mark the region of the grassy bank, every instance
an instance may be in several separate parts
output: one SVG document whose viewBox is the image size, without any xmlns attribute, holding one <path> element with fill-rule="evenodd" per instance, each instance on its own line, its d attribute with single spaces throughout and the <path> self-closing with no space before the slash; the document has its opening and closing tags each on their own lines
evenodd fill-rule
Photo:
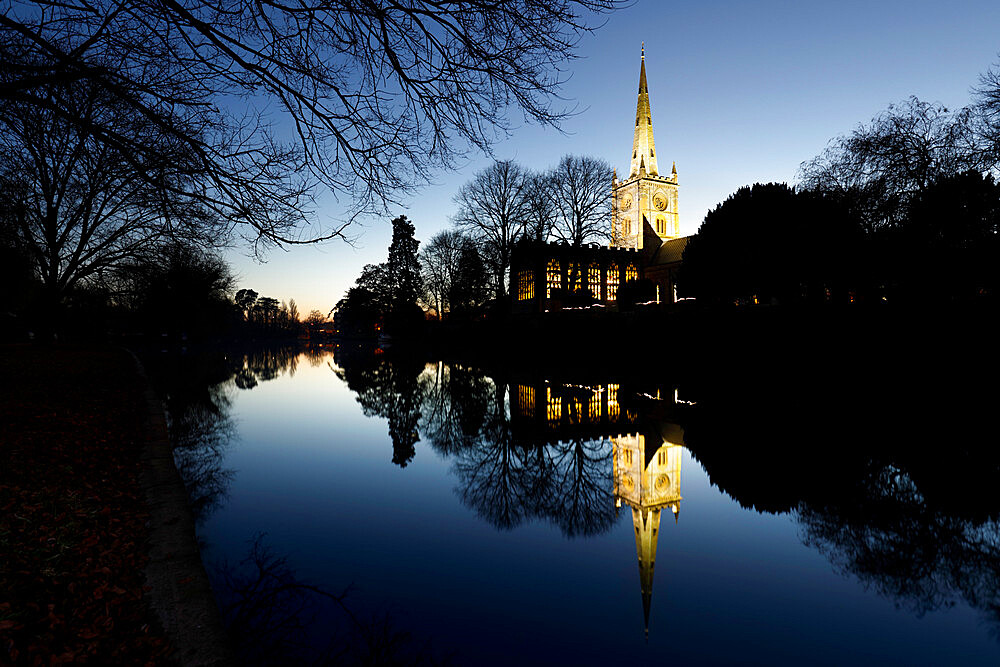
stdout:
<svg viewBox="0 0 1000 667">
<path fill-rule="evenodd" d="M 131 357 L 123 350 L 62 346 L 53 347 L 7 346 L 0 351 L 0 463 L 0 663 L 29 664 L 57 664 L 63 662 L 138 664 L 167 661 L 170 649 L 151 616 L 142 573 L 146 562 L 147 512 L 139 485 L 139 455 L 143 440 L 143 385 Z"/>
</svg>

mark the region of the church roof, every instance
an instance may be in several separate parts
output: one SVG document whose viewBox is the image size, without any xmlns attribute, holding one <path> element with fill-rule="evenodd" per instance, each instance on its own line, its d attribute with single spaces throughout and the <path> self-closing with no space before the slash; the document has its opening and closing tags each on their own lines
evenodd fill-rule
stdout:
<svg viewBox="0 0 1000 667">
<path fill-rule="evenodd" d="M 682 237 L 665 241 L 657 250 L 650 262 L 650 266 L 671 264 L 681 262 L 682 258 L 683 252 L 690 237 Z"/>
</svg>

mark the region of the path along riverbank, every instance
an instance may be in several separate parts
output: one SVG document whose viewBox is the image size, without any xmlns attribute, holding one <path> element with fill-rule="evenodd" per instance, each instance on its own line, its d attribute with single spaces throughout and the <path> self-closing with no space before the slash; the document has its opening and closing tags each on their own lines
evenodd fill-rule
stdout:
<svg viewBox="0 0 1000 667">
<path fill-rule="evenodd" d="M 232 661 L 199 554 L 186 495 L 173 462 L 163 411 L 133 355 L 118 347 L 0 346 L 0 664 L 55 664 L 59 663 L 225 665 Z"/>
</svg>

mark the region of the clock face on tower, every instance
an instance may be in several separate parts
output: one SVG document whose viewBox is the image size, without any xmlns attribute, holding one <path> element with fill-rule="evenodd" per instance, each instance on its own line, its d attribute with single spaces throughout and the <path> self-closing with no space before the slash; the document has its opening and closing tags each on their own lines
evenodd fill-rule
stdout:
<svg viewBox="0 0 1000 667">
<path fill-rule="evenodd" d="M 621 210 L 626 211 L 630 209 L 632 205 L 632 196 L 629 194 L 624 194 L 621 199 Z"/>
<path fill-rule="evenodd" d="M 653 204 L 656 210 L 661 211 L 665 210 L 667 206 L 667 202 L 665 196 L 661 193 L 657 193 L 653 199 Z"/>
</svg>

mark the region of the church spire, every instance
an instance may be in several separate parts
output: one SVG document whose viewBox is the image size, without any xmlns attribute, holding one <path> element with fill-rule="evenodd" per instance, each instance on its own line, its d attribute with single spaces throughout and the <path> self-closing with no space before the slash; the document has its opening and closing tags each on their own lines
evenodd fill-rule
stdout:
<svg viewBox="0 0 1000 667">
<path fill-rule="evenodd" d="M 656 159 L 646 75 L 643 42 L 642 50 L 640 75 L 633 150 L 630 172 L 630 178 L 634 177 L 639 174 L 640 164 L 645 163 L 647 173 L 651 176 L 658 176 L 658 172 Z"/>
</svg>

